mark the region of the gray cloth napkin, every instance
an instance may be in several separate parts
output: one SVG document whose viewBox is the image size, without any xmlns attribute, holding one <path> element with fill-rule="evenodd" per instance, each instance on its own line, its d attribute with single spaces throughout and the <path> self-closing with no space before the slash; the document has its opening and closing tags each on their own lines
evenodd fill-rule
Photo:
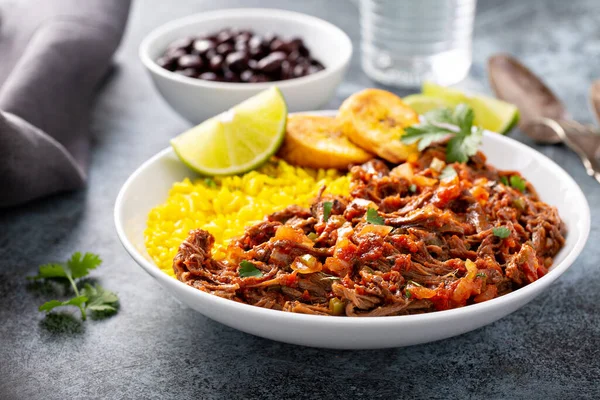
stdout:
<svg viewBox="0 0 600 400">
<path fill-rule="evenodd" d="M 95 92 L 100 81 L 110 68 L 111 58 L 121 39 L 128 15 L 130 0 L 15 0 L 0 2 L 0 206 L 11 206 L 50 194 L 79 188 L 85 185 L 89 143 L 89 118 Z"/>
</svg>

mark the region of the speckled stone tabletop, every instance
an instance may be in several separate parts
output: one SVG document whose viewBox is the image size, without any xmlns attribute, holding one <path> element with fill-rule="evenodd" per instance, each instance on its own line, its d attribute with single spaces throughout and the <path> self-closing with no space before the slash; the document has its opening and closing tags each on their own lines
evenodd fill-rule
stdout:
<svg viewBox="0 0 600 400">
<path fill-rule="evenodd" d="M 351 93 L 374 84 L 361 71 L 359 59 L 359 33 L 356 8 L 347 0 L 318 1 L 273 0 L 167 1 L 139 0 L 133 6 L 128 31 L 116 59 L 116 68 L 103 85 L 93 116 L 93 152 L 89 188 L 0 212 L 0 399 L 233 399 L 404 398 L 569 399 L 600 398 L 600 245 L 600 185 L 587 176 L 576 156 L 561 146 L 535 146 L 519 132 L 512 133 L 515 138 L 531 145 L 559 163 L 571 174 L 585 192 L 592 211 L 592 231 L 588 244 L 577 261 L 556 283 L 527 306 L 494 324 L 458 337 L 426 345 L 379 351 L 334 351 L 293 346 L 255 337 L 218 324 L 177 303 L 131 260 L 118 241 L 112 221 L 113 206 L 119 188 L 134 169 L 168 144 L 168 139 L 189 126 L 159 98 L 137 58 L 137 48 L 143 36 L 158 25 L 175 18 L 215 8 L 245 6 L 281 7 L 313 14 L 335 23 L 350 35 L 356 47 L 349 73 L 328 108 L 335 108 Z M 468 78 L 458 86 L 489 93 L 484 65 L 490 53 L 510 51 L 538 72 L 565 102 L 573 116 L 583 122 L 593 122 L 585 98 L 592 79 L 600 78 L 600 0 L 480 0 L 474 38 L 474 64 Z M 45 318 L 36 307 L 49 297 L 42 289 L 30 286 L 25 279 L 43 262 L 66 259 L 75 250 L 98 252 L 105 264 L 92 274 L 106 287 L 119 293 L 121 309 L 113 318 L 80 323 L 77 318 Z"/>
</svg>

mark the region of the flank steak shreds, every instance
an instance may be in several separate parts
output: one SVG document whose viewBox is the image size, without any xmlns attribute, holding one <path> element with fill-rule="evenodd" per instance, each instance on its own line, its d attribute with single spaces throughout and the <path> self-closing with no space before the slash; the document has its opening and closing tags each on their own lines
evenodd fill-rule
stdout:
<svg viewBox="0 0 600 400">
<path fill-rule="evenodd" d="M 533 282 L 546 274 L 556 254 L 564 245 L 566 229 L 555 208 L 541 201 L 532 186 L 514 171 L 499 171 L 487 164 L 484 154 L 479 152 L 465 164 L 456 163 L 445 166 L 445 148 L 441 145 L 426 149 L 418 159 L 393 167 L 378 159 L 351 168 L 350 192 L 347 196 L 329 195 L 324 187 L 308 209 L 292 205 L 267 217 L 256 225 L 247 227 L 244 235 L 231 241 L 224 260 L 214 260 L 210 254 L 214 241 L 211 234 L 201 229 L 193 230 L 181 245 L 173 264 L 176 278 L 195 288 L 227 299 L 262 307 L 285 311 L 321 315 L 360 316 L 387 316 L 423 313 L 460 307 L 493 299 Z M 240 274 L 241 263 L 249 273 Z M 524 184 L 511 186 L 516 180 Z"/>
</svg>

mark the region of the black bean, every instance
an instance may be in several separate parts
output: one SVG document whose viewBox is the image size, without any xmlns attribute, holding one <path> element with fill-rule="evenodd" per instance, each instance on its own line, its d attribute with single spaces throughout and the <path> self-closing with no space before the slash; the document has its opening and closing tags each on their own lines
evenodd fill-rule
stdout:
<svg viewBox="0 0 600 400">
<path fill-rule="evenodd" d="M 169 49 L 165 54 L 166 57 L 171 57 L 169 58 L 177 59 L 182 56 L 186 55 L 188 53 L 183 49 L 179 48 L 177 49 Z"/>
<path fill-rule="evenodd" d="M 163 56 L 156 60 L 156 63 L 163 68 L 164 68 L 171 71 L 175 70 L 177 63 L 176 64 L 176 59 L 171 57 Z"/>
<path fill-rule="evenodd" d="M 216 74 L 212 72 L 204 72 L 198 76 L 198 78 L 209 81 L 218 81 L 220 80 L 217 74 Z"/>
<path fill-rule="evenodd" d="M 293 51 L 289 53 L 287 59 L 291 61 L 296 62 L 302 57 L 298 51 L 297 50 L 293 50 Z"/>
<path fill-rule="evenodd" d="M 307 48 L 303 42 L 302 42 L 298 45 L 297 50 L 303 57 L 309 57 L 310 53 L 309 49 Z"/>
<path fill-rule="evenodd" d="M 212 49 L 216 46 L 215 45 L 212 41 L 205 39 L 200 39 L 202 40 L 198 40 L 194 41 L 193 48 L 193 52 L 200 55 L 204 55 L 206 54 L 208 50 Z"/>
<path fill-rule="evenodd" d="M 249 31 L 241 31 L 236 38 L 235 37 L 236 42 L 242 42 L 247 43 L 253 36 L 251 32 Z"/>
<path fill-rule="evenodd" d="M 301 77 L 306 75 L 308 70 L 308 66 L 305 64 L 299 64 L 295 66 L 293 70 L 293 76 L 296 77 Z"/>
<path fill-rule="evenodd" d="M 226 59 L 226 64 L 229 69 L 234 72 L 239 73 L 246 69 L 248 65 L 248 55 L 243 52 L 235 52 L 228 55 Z"/>
<path fill-rule="evenodd" d="M 211 60 L 214 57 L 218 55 L 216 51 L 216 48 L 211 48 L 204 54 L 204 58 L 207 60 Z"/>
<path fill-rule="evenodd" d="M 245 70 L 240 74 L 240 78 L 242 82 L 250 82 L 251 80 L 254 76 L 254 72 L 250 70 Z"/>
<path fill-rule="evenodd" d="M 278 39 L 279 39 L 279 37 L 273 33 L 269 32 L 263 36 L 263 41 L 267 44 L 265 45 L 270 46 L 272 42 Z"/>
<path fill-rule="evenodd" d="M 219 55 L 216 55 L 211 58 L 210 57 L 209 66 L 210 70 L 214 72 L 217 72 L 221 70 L 223 66 L 223 57 Z"/>
<path fill-rule="evenodd" d="M 251 83 L 258 83 L 265 82 L 269 82 L 270 80 L 266 75 L 262 74 L 254 74 L 250 80 Z"/>
<path fill-rule="evenodd" d="M 248 42 L 248 46 L 251 48 L 258 48 L 262 47 L 263 41 L 262 37 L 258 36 L 253 36 Z"/>
<path fill-rule="evenodd" d="M 217 44 L 228 43 L 233 44 L 234 40 L 234 35 L 228 30 L 224 30 L 220 32 L 219 32 L 216 37 L 216 42 Z"/>
<path fill-rule="evenodd" d="M 225 57 L 226 56 L 234 51 L 234 48 L 232 44 L 228 43 L 223 43 L 216 47 L 217 54 L 221 55 Z"/>
<path fill-rule="evenodd" d="M 182 56 L 178 59 L 178 63 L 179 67 L 184 68 L 194 68 L 198 69 L 202 67 L 203 66 L 203 62 L 201 57 L 197 55 L 193 54 L 189 54 Z"/>
<path fill-rule="evenodd" d="M 229 82 L 240 82 L 240 78 L 239 75 L 230 70 L 226 69 L 225 68 L 224 75 L 224 81 Z"/>
<path fill-rule="evenodd" d="M 257 69 L 262 72 L 269 73 L 275 73 L 281 68 L 281 64 L 286 57 L 286 54 L 282 52 L 274 52 L 258 61 L 257 65 Z"/>
<path fill-rule="evenodd" d="M 293 38 L 288 42 L 291 47 L 295 50 L 297 50 L 300 46 L 304 46 L 302 39 L 298 38 Z"/>
<path fill-rule="evenodd" d="M 281 41 L 283 40 L 276 39 L 272 41 L 269 47 L 271 51 L 283 51 L 282 48 L 285 47 L 285 42 Z"/>
<path fill-rule="evenodd" d="M 234 47 L 236 51 L 241 51 L 248 52 L 248 46 L 247 42 L 240 41 L 236 41 Z"/>
<path fill-rule="evenodd" d="M 185 38 L 178 39 L 169 44 L 168 49 L 171 50 L 182 49 L 188 52 L 191 48 L 194 40 L 192 37 L 183 37 Z"/>
<path fill-rule="evenodd" d="M 186 68 L 184 69 L 179 69 L 175 71 L 175 73 L 188 77 L 196 77 L 197 75 L 197 71 L 193 68 Z"/>
<path fill-rule="evenodd" d="M 293 71 L 295 64 L 294 64 L 288 60 L 284 60 L 281 64 L 281 78 L 284 79 L 290 79 L 294 77 L 293 72 Z"/>
<path fill-rule="evenodd" d="M 155 61 L 159 66 L 182 75 L 213 81 L 248 82 L 264 82 L 291 79 L 315 73 L 325 68 L 321 62 L 310 57 L 310 52 L 301 38 L 295 37 L 287 40 L 272 33 L 268 33 L 264 35 L 256 35 L 251 30 L 234 28 L 225 28 L 213 33 L 200 35 L 195 37 L 187 36 L 172 42 L 167 48 L 162 56 Z"/>
</svg>

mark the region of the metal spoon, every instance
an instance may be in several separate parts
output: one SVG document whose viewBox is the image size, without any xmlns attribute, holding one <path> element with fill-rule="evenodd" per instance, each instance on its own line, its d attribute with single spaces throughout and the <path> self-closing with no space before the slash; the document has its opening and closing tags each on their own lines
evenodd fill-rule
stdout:
<svg viewBox="0 0 600 400">
<path fill-rule="evenodd" d="M 551 90 L 532 72 L 513 57 L 507 54 L 498 54 L 491 57 L 488 61 L 488 74 L 491 86 L 497 97 L 501 99 L 516 105 L 520 112 L 519 128 L 536 142 L 548 144 L 556 144 L 562 141 L 559 135 L 552 129 L 546 125 L 538 123 L 545 118 L 557 121 L 571 119 L 565 107 Z"/>
<path fill-rule="evenodd" d="M 598 123 L 600 124 L 600 80 L 595 80 L 592 84 L 590 88 L 589 95 L 589 103 Z"/>
</svg>

